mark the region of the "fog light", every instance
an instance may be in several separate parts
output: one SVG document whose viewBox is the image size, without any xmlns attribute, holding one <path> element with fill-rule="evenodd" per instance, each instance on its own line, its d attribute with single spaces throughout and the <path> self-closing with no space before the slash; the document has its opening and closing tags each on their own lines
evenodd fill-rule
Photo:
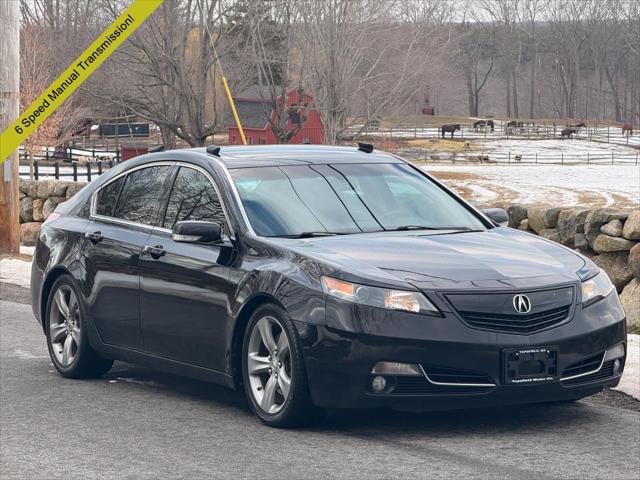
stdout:
<svg viewBox="0 0 640 480">
<path fill-rule="evenodd" d="M 385 390 L 387 383 L 385 378 L 381 376 L 376 376 L 372 379 L 371 384 L 371 386 L 374 392 L 379 393 L 383 392 Z"/>
<path fill-rule="evenodd" d="M 613 367 L 613 373 L 616 374 L 620 372 L 622 364 L 621 363 L 620 359 L 616 359 L 614 362 Z"/>
</svg>

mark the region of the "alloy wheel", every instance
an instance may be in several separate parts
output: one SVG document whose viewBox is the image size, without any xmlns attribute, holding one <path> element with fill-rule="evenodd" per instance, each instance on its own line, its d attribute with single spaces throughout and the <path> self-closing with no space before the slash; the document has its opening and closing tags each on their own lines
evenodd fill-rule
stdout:
<svg viewBox="0 0 640 480">
<path fill-rule="evenodd" d="M 80 311 L 78 302 L 75 294 L 69 286 L 65 285 L 61 285 L 55 293 L 53 301 L 51 304 L 49 316 L 49 336 L 53 352 L 56 359 L 62 367 L 67 368 L 72 364 L 76 357 L 80 343 L 81 332 Z"/>
<path fill-rule="evenodd" d="M 259 319 L 255 324 L 251 332 L 248 347 L 246 363 L 251 392 L 256 403 L 265 413 L 276 414 L 283 408 L 290 394 L 291 388 L 292 366 L 289 339 L 281 323 L 275 318 L 271 316 L 266 316 Z"/>
</svg>

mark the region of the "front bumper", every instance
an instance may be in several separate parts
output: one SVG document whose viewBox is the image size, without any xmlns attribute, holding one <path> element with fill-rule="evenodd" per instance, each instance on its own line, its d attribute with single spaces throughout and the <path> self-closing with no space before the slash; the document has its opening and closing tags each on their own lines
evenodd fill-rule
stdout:
<svg viewBox="0 0 640 480">
<path fill-rule="evenodd" d="M 318 406 L 338 408 L 385 407 L 421 410 L 435 410 L 555 401 L 578 399 L 619 383 L 622 370 L 610 374 L 602 368 L 594 375 L 587 375 L 567 381 L 561 380 L 522 385 L 504 384 L 503 349 L 554 346 L 558 351 L 557 366 L 560 379 L 564 371 L 595 358 L 604 358 L 604 352 L 615 345 L 627 343 L 624 312 L 616 295 L 610 296 L 584 310 L 577 305 L 571 320 L 554 328 L 530 335 L 521 335 L 484 331 L 470 328 L 453 315 L 447 314 L 443 317 L 430 317 L 366 307 L 328 298 L 325 326 L 296 322 L 302 343 L 312 401 Z M 372 367 L 379 361 L 402 362 L 451 371 L 471 372 L 489 380 L 491 387 L 440 388 L 416 378 L 413 385 L 388 393 L 373 394 L 370 384 Z M 594 370 L 587 368 L 577 371 L 590 372 Z"/>
</svg>

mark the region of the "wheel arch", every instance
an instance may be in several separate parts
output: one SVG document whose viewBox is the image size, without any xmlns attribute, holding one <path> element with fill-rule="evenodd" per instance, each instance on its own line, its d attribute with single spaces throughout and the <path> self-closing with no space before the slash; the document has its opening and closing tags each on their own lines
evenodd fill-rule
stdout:
<svg viewBox="0 0 640 480">
<path fill-rule="evenodd" d="M 230 358 L 231 374 L 233 378 L 235 388 L 240 391 L 243 385 L 242 366 L 242 349 L 245 330 L 251 316 L 260 306 L 270 303 L 274 304 L 286 311 L 286 308 L 276 298 L 269 294 L 264 292 L 257 293 L 247 300 L 241 307 L 236 317 L 230 349 Z"/>
</svg>

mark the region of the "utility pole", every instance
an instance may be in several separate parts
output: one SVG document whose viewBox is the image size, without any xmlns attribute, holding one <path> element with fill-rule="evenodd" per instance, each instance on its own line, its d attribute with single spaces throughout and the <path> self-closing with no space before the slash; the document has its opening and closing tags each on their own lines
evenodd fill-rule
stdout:
<svg viewBox="0 0 640 480">
<path fill-rule="evenodd" d="M 0 132 L 4 132 L 15 120 L 19 114 L 19 69 L 20 65 L 19 46 L 19 39 L 20 19 L 19 8 L 20 2 L 12 0 L 0 0 L 0 65 Z M 17 149 L 0 166 L 0 253 L 18 253 L 20 242 L 18 154 Z"/>
</svg>

